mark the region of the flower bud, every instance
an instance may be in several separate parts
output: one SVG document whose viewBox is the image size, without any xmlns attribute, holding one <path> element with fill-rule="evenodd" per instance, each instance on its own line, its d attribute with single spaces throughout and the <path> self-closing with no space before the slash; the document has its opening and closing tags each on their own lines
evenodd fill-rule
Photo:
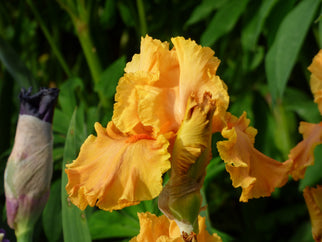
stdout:
<svg viewBox="0 0 322 242">
<path fill-rule="evenodd" d="M 59 90 L 55 88 L 42 89 L 37 93 L 31 96 L 31 88 L 28 91 L 22 89 L 20 95 L 20 110 L 13 149 L 10 155 L 6 166 L 4 179 L 6 200 L 7 218 L 8 225 L 15 230 L 17 237 L 22 234 L 27 233 L 32 229 L 43 209 L 48 199 L 53 167 L 52 152 L 52 123 L 54 108 L 58 96 Z"/>
</svg>

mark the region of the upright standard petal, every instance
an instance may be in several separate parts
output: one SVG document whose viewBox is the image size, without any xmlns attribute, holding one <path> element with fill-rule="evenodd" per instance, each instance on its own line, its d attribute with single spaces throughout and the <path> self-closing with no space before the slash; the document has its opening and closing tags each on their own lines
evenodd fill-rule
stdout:
<svg viewBox="0 0 322 242">
<path fill-rule="evenodd" d="M 181 37 L 173 38 L 174 49 L 169 50 L 169 43 L 163 43 L 148 36 L 141 40 L 141 52 L 133 57 L 132 61 L 125 68 L 126 74 L 121 78 L 117 88 L 116 101 L 114 108 L 113 121 L 118 128 L 123 132 L 132 134 L 137 133 L 137 129 L 147 128 L 153 131 L 153 136 L 170 132 L 177 132 L 184 117 L 187 102 L 192 93 L 201 100 L 205 92 L 211 93 L 212 98 L 216 100 L 216 108 L 213 120 L 213 131 L 217 132 L 222 129 L 224 125 L 223 118 L 228 107 L 229 99 L 226 85 L 216 74 L 220 61 L 214 56 L 214 52 L 209 48 L 204 48 L 198 45 L 193 40 L 186 40 Z"/>
<path fill-rule="evenodd" d="M 312 231 L 313 237 L 316 242 L 320 242 L 322 239 L 322 187 L 321 185 L 316 188 L 314 188 L 306 187 L 303 192 L 303 195 L 310 215 L 312 227 Z"/>
<path fill-rule="evenodd" d="M 176 114 L 183 118 L 186 108 L 187 101 L 193 92 L 201 101 L 205 92 L 210 92 L 212 97 L 216 102 L 216 109 L 214 114 L 215 126 L 214 124 L 215 131 L 222 126 L 222 122 L 221 117 L 223 117 L 226 110 L 228 108 L 229 98 L 226 84 L 215 74 L 220 63 L 219 59 L 214 56 L 214 51 L 207 47 L 203 47 L 196 44 L 196 42 L 189 39 L 187 40 L 181 37 L 171 38 L 174 45 L 174 49 L 178 57 L 180 71 L 180 75 L 178 95 L 176 102 Z"/>
<path fill-rule="evenodd" d="M 142 123 L 140 119 L 138 107 L 140 101 L 138 91 L 139 87 L 149 86 L 157 77 L 152 74 L 141 72 L 133 73 L 126 74 L 120 79 L 116 90 L 117 90 L 115 97 L 114 111 L 113 115 L 112 120 L 116 127 L 123 133 L 133 134 L 137 134 L 143 132 L 144 128 Z"/>
<path fill-rule="evenodd" d="M 312 74 L 311 75 L 310 83 L 312 94 L 313 92 L 314 98 L 314 103 L 315 101 L 318 105 L 319 110 L 322 115 L 322 50 L 320 50 L 318 54 L 313 58 L 313 62 L 312 63 L 308 68 Z"/>
<path fill-rule="evenodd" d="M 234 187 L 242 187 L 242 193 L 239 201 L 246 202 L 252 198 L 256 198 L 265 196 L 269 196 L 273 192 L 275 188 L 283 186 L 287 182 L 289 170 L 290 170 L 291 162 L 287 161 L 283 163 L 277 161 L 266 156 L 253 147 L 254 139 L 257 132 L 253 127 L 248 127 L 250 121 L 246 117 L 246 112 L 238 119 L 234 116 L 228 117 L 227 127 L 223 129 L 222 136 L 230 140 L 217 142 L 217 147 L 220 155 L 226 164 L 226 169 L 229 173 Z"/>
<path fill-rule="evenodd" d="M 140 234 L 130 240 L 130 242 L 157 241 L 155 242 L 174 242 L 191 241 L 185 236 L 186 240 L 184 240 L 181 233 L 179 228 L 173 220 L 169 220 L 166 216 L 163 215 L 159 217 L 158 216 L 148 213 L 138 213 L 140 224 L 141 229 L 140 230 Z M 220 242 L 223 240 L 216 234 L 211 235 L 206 231 L 205 218 L 200 216 L 199 215 L 198 221 L 200 229 L 200 233 L 197 236 L 197 242 Z"/>
<path fill-rule="evenodd" d="M 67 165 L 66 172 L 69 180 L 66 189 L 72 202 L 81 209 L 85 209 L 87 205 L 93 206 L 95 205 L 102 209 L 110 211 L 128 206 L 137 204 L 143 200 L 149 200 L 158 196 L 162 189 L 162 175 L 170 168 L 169 155 L 167 150 L 168 142 L 162 135 L 155 139 L 145 134 L 130 136 L 124 135 L 110 122 L 105 130 L 99 123 L 94 124 L 98 136 L 89 136 L 81 148 L 78 158 L 71 164 Z"/>
<path fill-rule="evenodd" d="M 307 167 L 314 164 L 314 150 L 317 145 L 322 143 L 322 122 L 317 124 L 313 124 L 305 122 L 300 123 L 299 131 L 303 136 L 303 140 L 299 143 L 290 151 L 289 158 L 292 162 L 291 175 L 295 181 L 304 178 L 305 172 Z"/>
</svg>

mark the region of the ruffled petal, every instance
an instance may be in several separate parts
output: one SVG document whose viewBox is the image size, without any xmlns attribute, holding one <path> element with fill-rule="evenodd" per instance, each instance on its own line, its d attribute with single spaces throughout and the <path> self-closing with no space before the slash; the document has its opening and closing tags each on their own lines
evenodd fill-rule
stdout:
<svg viewBox="0 0 322 242">
<path fill-rule="evenodd" d="M 148 213 L 138 213 L 139 220 L 141 229 L 139 235 L 131 239 L 130 242 L 156 241 L 157 242 L 183 242 L 179 227 L 176 224 L 173 220 L 169 220 L 166 216 L 163 215 L 159 217 L 153 214 Z M 197 237 L 197 242 L 220 242 L 223 240 L 216 234 L 211 235 L 206 231 L 205 218 L 200 216 L 199 215 L 198 224 L 199 222 L 200 231 Z"/>
<path fill-rule="evenodd" d="M 312 94 L 313 92 L 314 98 L 314 103 L 315 101 L 318 105 L 319 110 L 322 115 L 322 50 L 320 50 L 318 54 L 313 58 L 313 62 L 312 63 L 308 68 L 312 74 L 311 75 L 310 83 Z"/>
<path fill-rule="evenodd" d="M 149 86 L 157 77 L 154 75 L 142 72 L 135 73 L 126 74 L 121 78 L 117 87 L 117 91 L 115 97 L 114 111 L 112 119 L 116 127 L 123 133 L 136 134 L 140 132 L 144 132 L 144 128 L 138 131 L 135 131 L 137 126 L 142 126 L 141 120 L 140 120 L 138 107 L 139 103 L 138 89 L 142 88 L 146 85 Z"/>
<path fill-rule="evenodd" d="M 144 213 L 138 213 L 139 220 L 140 224 L 140 234 L 130 240 L 130 242 L 152 241 L 161 242 L 177 242 L 182 241 L 180 237 L 180 230 L 178 231 L 174 231 L 177 229 L 175 228 L 170 231 L 170 222 L 165 215 L 158 217 L 155 215 L 148 212 Z M 173 237 L 173 232 L 177 232 L 174 236 Z M 172 236 L 170 238 L 170 232 Z"/>
<path fill-rule="evenodd" d="M 78 158 L 71 164 L 67 165 L 66 172 L 69 180 L 66 189 L 72 202 L 81 209 L 85 209 L 87 205 L 93 206 L 95 205 L 102 209 L 110 211 L 128 206 L 137 204 L 143 200 L 149 200 L 158 196 L 162 189 L 162 174 L 170 168 L 169 155 L 167 150 L 168 142 L 162 135 L 155 139 L 145 134 L 132 136 L 126 136 L 119 132 L 111 121 L 105 130 L 99 123 L 94 124 L 98 136 L 89 136 L 82 146 Z"/>
<path fill-rule="evenodd" d="M 220 62 L 217 58 L 213 56 L 214 52 L 209 48 L 204 48 L 198 45 L 193 41 L 185 39 L 181 37 L 173 38 L 174 48 L 169 51 L 169 44 L 165 42 L 163 43 L 148 36 L 141 39 L 141 47 L 140 54 L 135 55 L 130 63 L 128 63 L 125 69 L 126 73 L 120 80 L 116 92 L 113 118 L 112 119 L 115 124 L 123 133 L 134 134 L 142 132 L 147 133 L 143 130 L 153 131 L 153 136 L 170 132 L 176 132 L 179 128 L 184 116 L 188 99 L 193 93 L 201 101 L 205 92 L 211 93 L 212 97 L 216 102 L 216 107 L 213 120 L 213 132 L 219 132 L 224 126 L 224 120 L 223 118 L 228 107 L 229 99 L 226 85 L 216 74 L 217 69 Z"/>
<path fill-rule="evenodd" d="M 224 111 L 228 108 L 229 98 L 227 91 L 227 87 L 223 81 L 216 75 L 216 72 L 220 62 L 218 58 L 214 56 L 214 51 L 207 47 L 198 46 L 195 41 L 185 39 L 181 37 L 171 38 L 174 45 L 174 49 L 178 57 L 180 68 L 180 77 L 178 99 L 176 106 L 176 113 L 183 118 L 185 110 L 185 106 L 189 98 L 192 93 L 196 94 L 201 101 L 204 93 L 207 92 L 211 93 L 213 99 L 215 99 L 217 108 L 214 115 L 216 116 L 215 120 L 220 121 L 220 117 L 224 115 Z M 215 128 L 221 125 L 215 125 L 214 128 Z"/>
<path fill-rule="evenodd" d="M 145 38 L 141 37 L 141 43 L 140 54 L 135 54 L 131 62 L 126 65 L 125 72 L 129 73 L 142 72 L 150 73 L 158 76 L 154 83 L 156 87 L 170 88 L 178 85 L 179 79 L 179 68 L 177 57 L 175 53 L 169 50 L 169 43 L 154 39 L 147 35 Z"/>
<path fill-rule="evenodd" d="M 321 186 L 317 186 L 317 188 L 312 188 L 306 187 L 303 192 L 303 195 L 310 215 L 312 227 L 312 231 L 313 237 L 315 241 L 321 241 L 322 239 L 322 186 L 320 185 Z"/>
<path fill-rule="evenodd" d="M 322 123 L 317 124 L 313 124 L 305 122 L 300 123 L 299 131 L 303 136 L 303 140 L 299 143 L 290 151 L 289 158 L 293 163 L 291 171 L 291 175 L 295 181 L 304 178 L 305 172 L 307 167 L 314 164 L 314 150 L 317 145 L 322 143 Z"/>
<path fill-rule="evenodd" d="M 239 201 L 246 202 L 252 198 L 257 198 L 270 195 L 276 187 L 281 187 L 288 181 L 288 175 L 291 165 L 291 161 L 287 161 L 283 163 L 277 161 L 266 156 L 253 147 L 254 141 L 257 131 L 252 127 L 248 127 L 250 121 L 246 117 L 246 112 L 238 119 L 232 115 L 227 123 L 227 127 L 223 129 L 222 136 L 230 140 L 217 142 L 217 147 L 220 155 L 226 164 L 226 169 L 229 173 L 234 187 L 242 187 L 242 193 Z"/>
<path fill-rule="evenodd" d="M 156 135 L 160 133 L 164 134 L 170 132 L 176 132 L 180 124 L 175 118 L 174 112 L 174 108 L 173 104 L 175 100 L 176 96 L 174 89 L 164 89 L 156 87 L 148 86 L 141 86 L 137 88 L 139 104 L 138 102 L 138 109 L 139 117 L 141 121 L 144 126 L 149 126 L 153 127 L 154 134 Z"/>
</svg>

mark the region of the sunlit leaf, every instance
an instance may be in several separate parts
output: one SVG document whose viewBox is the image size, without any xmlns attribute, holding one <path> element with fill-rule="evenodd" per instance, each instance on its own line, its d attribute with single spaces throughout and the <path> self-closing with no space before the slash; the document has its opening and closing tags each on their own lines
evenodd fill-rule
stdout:
<svg viewBox="0 0 322 242">
<path fill-rule="evenodd" d="M 275 40 L 266 57 L 265 64 L 266 73 L 273 103 L 275 103 L 277 99 L 281 99 L 283 95 L 287 81 L 295 63 L 296 59 L 308 30 L 308 29 L 312 22 L 313 17 L 320 2 L 315 0 L 306 0 L 300 2 L 283 20 L 278 30 Z"/>
</svg>

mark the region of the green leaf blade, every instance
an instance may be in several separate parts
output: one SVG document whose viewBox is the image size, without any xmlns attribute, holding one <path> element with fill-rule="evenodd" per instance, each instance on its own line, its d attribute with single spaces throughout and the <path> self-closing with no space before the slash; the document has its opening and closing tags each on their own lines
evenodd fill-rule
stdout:
<svg viewBox="0 0 322 242">
<path fill-rule="evenodd" d="M 259 10 L 246 27 L 243 29 L 241 38 L 243 47 L 243 49 L 248 50 L 254 49 L 262 29 L 264 23 L 268 15 L 274 6 L 277 1 L 275 0 L 264 0 L 261 5 Z"/>
<path fill-rule="evenodd" d="M 94 212 L 90 218 L 88 222 L 89 222 L 89 226 L 92 239 L 115 238 L 126 238 L 133 237 L 139 234 L 140 228 L 139 224 L 138 219 L 133 219 L 132 217 L 128 216 L 122 212 L 114 211 L 110 212 L 99 210 Z"/>
<path fill-rule="evenodd" d="M 201 37 L 201 44 L 205 46 L 209 46 L 213 45 L 216 41 L 218 39 L 222 36 L 230 31 L 234 27 L 245 8 L 249 0 L 231 0 L 221 7 L 215 15 L 211 21 L 209 25 Z"/>
<path fill-rule="evenodd" d="M 61 194 L 61 180 L 57 180 L 57 181 L 53 183 L 51 187 L 50 196 L 42 215 L 42 221 L 45 234 L 49 242 L 52 242 L 59 241 L 60 238 L 62 233 L 62 221 L 61 202 L 60 204 L 61 197 L 60 192 Z"/>
<path fill-rule="evenodd" d="M 317 8 L 320 2 L 315 0 L 307 0 L 301 2 L 285 17 L 280 26 L 273 44 L 268 53 L 265 60 L 265 68 L 273 103 L 276 103 L 276 100 L 282 98 L 288 79 L 295 64 L 297 56 L 303 43 Z"/>
<path fill-rule="evenodd" d="M 91 241 L 91 238 L 88 226 L 87 225 L 87 220 L 84 211 L 82 211 L 71 203 L 66 192 L 65 187 L 68 181 L 65 171 L 66 164 L 73 160 L 75 158 L 77 149 L 77 138 L 75 132 L 76 128 L 76 124 L 77 110 L 75 110 L 73 114 L 67 134 L 64 152 L 64 156 L 62 170 L 62 186 L 61 188 L 62 216 L 63 231 L 64 237 L 64 241 L 67 242 Z"/>
</svg>

